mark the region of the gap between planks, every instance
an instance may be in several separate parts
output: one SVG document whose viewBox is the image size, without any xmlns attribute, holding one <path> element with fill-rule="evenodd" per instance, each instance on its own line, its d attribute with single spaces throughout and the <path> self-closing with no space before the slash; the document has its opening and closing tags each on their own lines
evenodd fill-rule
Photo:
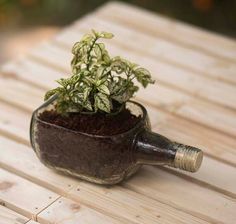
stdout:
<svg viewBox="0 0 236 224">
<path fill-rule="evenodd" d="M 35 219 L 37 213 L 51 202 L 55 200 L 58 196 L 58 195 L 40 186 L 35 184 L 5 170 L 0 169 L 0 174 L 1 172 L 0 179 L 1 186 L 0 193 L 0 199 L 6 207 L 20 214 L 29 218 Z"/>
<path fill-rule="evenodd" d="M 26 217 L 10 209 L 9 209 L 2 205 L 0 205 L 0 223 L 3 224 L 13 224 L 14 221 L 14 224 L 26 224 L 28 223 L 33 224 L 37 224 L 37 223 Z"/>
</svg>

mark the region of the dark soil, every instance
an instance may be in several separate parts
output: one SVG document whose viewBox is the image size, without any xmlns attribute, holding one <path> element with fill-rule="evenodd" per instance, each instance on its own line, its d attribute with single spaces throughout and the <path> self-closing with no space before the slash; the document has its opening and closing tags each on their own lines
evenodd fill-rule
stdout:
<svg viewBox="0 0 236 224">
<path fill-rule="evenodd" d="M 68 129 L 85 133 L 99 135 L 113 135 L 121 133 L 127 131 L 136 125 L 140 121 L 141 117 L 138 117 L 130 113 L 129 109 L 124 109 L 119 113 L 115 115 L 109 115 L 102 113 L 91 114 L 71 113 L 67 116 L 63 116 L 59 114 L 53 110 L 49 111 L 45 111 L 39 115 L 39 119 L 46 122 L 67 128 Z"/>
<path fill-rule="evenodd" d="M 35 141 L 40 148 L 39 157 L 42 162 L 50 167 L 55 167 L 67 170 L 74 175 L 81 175 L 90 178 L 90 182 L 95 178 L 108 181 L 107 183 L 119 181 L 129 174 L 130 170 L 135 165 L 135 158 L 133 158 L 133 142 L 136 135 L 140 128 L 144 128 L 147 122 L 145 121 L 141 121 L 141 117 L 137 117 L 131 114 L 129 110 L 124 110 L 116 115 L 108 115 L 100 113 L 91 115 L 78 113 L 72 113 L 67 116 L 62 116 L 55 111 L 52 110 L 41 113 L 37 122 L 37 129 L 35 139 Z M 140 123 L 138 127 L 133 129 L 125 134 L 115 135 L 124 132 L 134 127 L 140 120 Z M 99 136 L 84 135 L 83 133 L 95 134 Z M 68 131 L 68 129 L 73 130 L 78 131 L 76 132 Z M 61 126 L 67 128 L 67 129 L 59 128 Z M 104 138 L 100 138 L 100 136 L 105 136 Z"/>
</svg>

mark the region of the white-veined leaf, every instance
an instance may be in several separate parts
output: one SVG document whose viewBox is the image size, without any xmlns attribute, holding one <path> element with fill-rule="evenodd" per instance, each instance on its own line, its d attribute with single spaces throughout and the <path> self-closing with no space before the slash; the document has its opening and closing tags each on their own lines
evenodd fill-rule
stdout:
<svg viewBox="0 0 236 224">
<path fill-rule="evenodd" d="M 96 108 L 108 113 L 110 113 L 111 108 L 110 103 L 110 101 L 107 95 L 102 93 L 97 93 L 94 97 L 95 102 L 95 106 Z"/>
<path fill-rule="evenodd" d="M 97 89 L 98 91 L 107 95 L 111 95 L 110 94 L 109 88 L 104 84 L 102 84 L 98 86 Z"/>
</svg>

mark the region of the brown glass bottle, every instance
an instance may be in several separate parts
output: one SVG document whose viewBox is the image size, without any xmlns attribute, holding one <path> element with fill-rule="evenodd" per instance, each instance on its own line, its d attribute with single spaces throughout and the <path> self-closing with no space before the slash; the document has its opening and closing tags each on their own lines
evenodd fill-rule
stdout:
<svg viewBox="0 0 236 224">
<path fill-rule="evenodd" d="M 43 121 L 39 119 L 39 114 L 46 110 L 51 110 L 56 102 L 56 98 L 52 98 L 34 112 L 32 117 L 30 134 L 32 146 L 40 160 L 48 167 L 89 181 L 101 184 L 115 184 L 125 179 L 136 172 L 143 164 L 158 165 L 166 165 L 188 171 L 193 172 L 197 171 L 201 164 L 203 155 L 202 150 L 174 142 L 165 137 L 151 131 L 150 123 L 146 109 L 141 105 L 135 102 L 127 102 L 126 107 L 135 115 L 142 117 L 136 126 L 126 132 L 114 135 L 106 136 L 102 136 L 89 134 L 71 130 L 52 124 Z"/>
</svg>

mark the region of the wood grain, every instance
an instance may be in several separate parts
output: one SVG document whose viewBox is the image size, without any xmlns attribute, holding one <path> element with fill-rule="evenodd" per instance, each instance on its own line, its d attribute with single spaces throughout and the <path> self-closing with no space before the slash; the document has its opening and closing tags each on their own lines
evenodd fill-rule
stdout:
<svg viewBox="0 0 236 224">
<path fill-rule="evenodd" d="M 131 223 L 124 220 L 120 221 L 93 210 L 79 203 L 62 197 L 39 214 L 37 218 L 38 221 L 43 224 L 53 224 L 57 223 L 64 224 L 73 224 L 77 223 L 82 224 L 95 224 L 93 223 L 100 224 L 127 224 Z"/>
<path fill-rule="evenodd" d="M 5 224 L 24 224 L 28 222 L 29 220 L 29 219 L 9 209 L 1 205 L 0 206 L 0 223 Z"/>
<path fill-rule="evenodd" d="M 0 169 L 0 200 L 1 204 L 3 204 L 8 208 L 14 210 L 14 211 L 27 217 L 35 219 L 38 212 L 42 210 L 59 197 L 60 196 L 42 187 L 13 174 L 2 169 Z M 10 155 L 13 156 L 15 155 Z"/>
<path fill-rule="evenodd" d="M 28 116 L 22 111 L 17 108 L 14 108 L 8 104 L 3 102 L 0 102 L 0 134 L 14 139 L 25 144 L 28 144 L 28 139 L 25 139 L 26 136 L 28 136 L 28 132 L 29 122 Z M 16 117 L 20 118 L 22 119 L 15 119 Z"/>
</svg>

